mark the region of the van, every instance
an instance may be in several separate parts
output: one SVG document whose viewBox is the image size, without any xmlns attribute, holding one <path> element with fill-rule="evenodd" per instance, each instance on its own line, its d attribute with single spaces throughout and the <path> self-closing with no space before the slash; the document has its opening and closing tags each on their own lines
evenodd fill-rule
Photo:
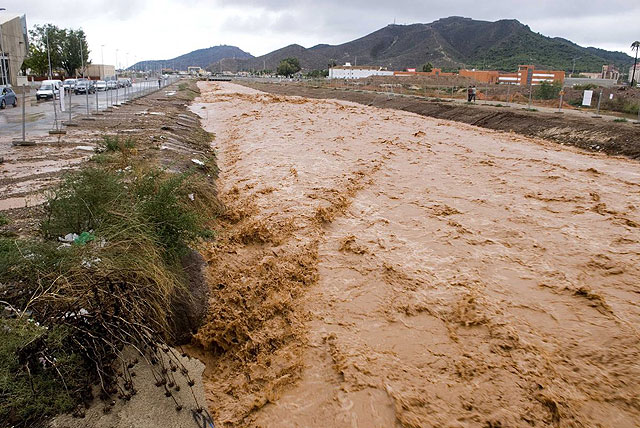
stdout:
<svg viewBox="0 0 640 428">
<path fill-rule="evenodd" d="M 38 100 L 43 99 L 54 98 L 54 92 L 57 92 L 62 86 L 61 80 L 43 80 L 40 87 L 36 92 L 36 99 Z"/>
</svg>

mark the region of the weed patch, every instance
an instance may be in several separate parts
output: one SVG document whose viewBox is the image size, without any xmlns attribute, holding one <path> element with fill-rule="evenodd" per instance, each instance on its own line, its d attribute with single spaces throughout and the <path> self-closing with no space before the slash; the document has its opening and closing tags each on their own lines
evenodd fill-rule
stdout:
<svg viewBox="0 0 640 428">
<path fill-rule="evenodd" d="M 172 343 L 177 321 L 172 318 L 172 303 L 177 296 L 185 296 L 188 279 L 181 265 L 182 258 L 199 239 L 214 235 L 207 225 L 212 213 L 221 212 L 212 178 L 195 170 L 179 174 L 135 164 L 123 169 L 116 169 L 111 160 L 120 160 L 125 152 L 135 150 L 133 143 L 116 138 L 104 138 L 103 152 L 104 162 L 68 174 L 48 196 L 38 240 L 0 238 L 0 294 L 2 298 L 0 325 L 4 335 L 0 345 L 0 419 L 18 427 L 34 426 L 43 418 L 71 410 L 90 396 L 90 386 L 96 382 L 100 387 L 100 397 L 110 404 L 115 396 L 126 400 L 136 393 L 132 381 L 113 367 L 124 346 L 134 346 L 149 362 L 167 361 L 178 369 L 179 361 L 171 356 L 167 343 Z M 157 367 L 158 378 L 166 378 L 162 367 Z M 83 234 L 92 238 L 82 241 L 73 237 Z M 211 161 L 208 170 L 214 169 L 215 162 Z"/>
</svg>

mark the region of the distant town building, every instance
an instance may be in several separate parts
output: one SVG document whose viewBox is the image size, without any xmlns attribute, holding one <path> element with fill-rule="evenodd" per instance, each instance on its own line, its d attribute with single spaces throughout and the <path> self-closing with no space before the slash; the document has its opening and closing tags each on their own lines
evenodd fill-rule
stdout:
<svg viewBox="0 0 640 428">
<path fill-rule="evenodd" d="M 455 73 L 444 72 L 439 68 L 432 68 L 431 72 L 421 72 L 415 71 L 416 69 L 407 69 L 407 71 L 395 71 L 394 74 L 396 76 L 448 76 L 454 76 Z M 415 70 L 411 72 L 410 70 Z"/>
<path fill-rule="evenodd" d="M 636 81 L 640 80 L 640 61 L 639 63 L 635 65 L 635 71 L 633 65 L 629 68 L 628 81 L 629 82 L 633 81 L 632 80 L 632 79 Z M 635 72 L 635 78 L 633 77 Z"/>
<path fill-rule="evenodd" d="M 115 75 L 115 65 L 97 64 L 89 64 L 86 68 L 84 75 L 87 78 L 94 80 L 106 80 L 111 77 Z M 82 77 L 82 70 L 78 70 L 78 74 Z"/>
<path fill-rule="evenodd" d="M 18 75 L 28 51 L 28 41 L 26 19 L 26 15 L 20 15 L 4 11 L 0 11 L 0 84 L 4 85 L 9 84 L 14 85 L 18 85 Z"/>
<path fill-rule="evenodd" d="M 201 67 L 197 66 L 188 66 L 187 69 L 188 74 L 198 76 L 204 74 L 204 70 Z"/>
<path fill-rule="evenodd" d="M 593 79 L 601 79 L 602 77 L 602 73 L 587 73 L 581 72 L 583 73 L 579 73 L 579 76 L 586 78 Z"/>
<path fill-rule="evenodd" d="M 374 76 L 453 76 L 457 75 L 470 78 L 479 83 L 490 84 L 510 84 L 524 86 L 531 84 L 538 85 L 544 82 L 552 82 L 556 81 L 563 83 L 565 79 L 565 72 L 552 70 L 536 70 L 533 65 L 520 65 L 517 73 L 503 73 L 496 70 L 473 70 L 461 69 L 458 74 L 444 72 L 439 68 L 434 68 L 429 72 L 419 72 L 412 68 L 402 71 L 390 71 L 384 68 L 367 66 L 352 66 L 348 62 L 343 66 L 332 67 L 329 71 L 329 78 L 334 79 L 356 79 Z"/>
<path fill-rule="evenodd" d="M 517 73 L 500 73 L 498 77 L 498 83 L 503 84 L 511 84 L 520 86 L 539 85 L 545 82 L 549 83 L 556 82 L 564 83 L 565 77 L 565 71 L 547 70 L 536 70 L 533 65 L 520 65 Z"/>
<path fill-rule="evenodd" d="M 337 66 L 329 69 L 329 79 L 356 79 L 374 76 L 393 76 L 394 72 L 381 67 L 363 66 L 353 66 L 348 62 L 343 66 Z"/>
<path fill-rule="evenodd" d="M 602 67 L 602 71 L 600 77 L 600 78 L 605 79 L 610 79 L 618 81 L 620 78 L 620 73 L 618 69 L 612 64 L 608 64 L 610 65 L 603 65 Z"/>
<path fill-rule="evenodd" d="M 491 70 L 476 70 L 474 69 L 470 70 L 464 69 L 459 70 L 459 75 L 464 77 L 468 77 L 480 83 L 493 84 L 499 83 L 499 78 L 500 74 L 499 71 Z"/>
</svg>

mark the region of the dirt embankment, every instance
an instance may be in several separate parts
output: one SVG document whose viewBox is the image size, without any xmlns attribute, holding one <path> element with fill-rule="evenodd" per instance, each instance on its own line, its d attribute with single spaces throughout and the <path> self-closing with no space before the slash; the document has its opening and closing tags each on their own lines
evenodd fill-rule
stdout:
<svg viewBox="0 0 640 428">
<path fill-rule="evenodd" d="M 217 423 L 229 427 L 635 427 L 640 417 L 640 351 L 638 289 L 640 172 L 637 162 L 520 136 L 412 114 L 351 103 L 266 94 L 233 83 L 201 83 L 202 95 L 191 108 L 203 118 L 205 129 L 215 133 L 221 171 L 220 196 L 227 206 L 220 239 L 205 251 L 212 280 L 209 318 L 196 336 L 197 345 L 191 349 L 206 361 L 205 391 Z"/>
<path fill-rule="evenodd" d="M 265 83 L 242 83 L 263 91 L 277 94 L 306 96 L 310 98 L 347 100 L 361 104 L 407 111 L 435 118 L 451 120 L 490 129 L 517 133 L 522 135 L 541 138 L 566 145 L 571 145 L 593 151 L 636 158 L 640 158 L 640 128 L 632 123 L 603 122 L 596 119 L 549 113 L 524 111 L 510 108 L 476 105 L 470 106 L 449 102 L 439 102 L 411 97 L 390 97 L 384 94 L 375 94 L 291 85 L 284 85 Z"/>
<path fill-rule="evenodd" d="M 205 196 L 194 190 L 188 201 L 192 206 L 209 208 L 215 204 L 215 155 L 210 146 L 213 136 L 202 129 L 198 116 L 188 111 L 186 105 L 196 94 L 195 82 L 181 82 L 87 120 L 81 120 L 63 136 L 37 138 L 34 146 L 12 147 L 8 141 L 0 141 L 4 158 L 0 168 L 0 240 L 19 243 L 35 238 L 40 242 L 45 240 L 39 227 L 47 211 L 39 204 L 46 199 L 43 194 L 62 180 L 67 172 L 77 169 L 101 168 L 115 175 L 151 170 L 161 167 L 171 174 L 195 170 L 207 185 Z M 82 399 L 87 399 L 87 408 L 80 404 L 71 415 L 60 416 L 51 423 L 55 427 L 174 427 L 205 426 L 204 412 L 192 413 L 205 404 L 201 378 L 203 365 L 172 348 L 166 348 L 148 340 L 154 346 L 141 346 L 133 333 L 117 322 L 118 329 L 128 345 L 115 361 L 113 371 L 117 386 L 108 385 L 106 394 L 97 387 L 93 391 L 94 401 L 88 401 L 90 394 L 83 389 Z M 183 257 L 184 281 L 169 297 L 164 319 L 170 326 L 173 346 L 190 340 L 192 331 L 200 325 L 205 311 L 208 291 L 202 268 L 204 261 L 193 251 Z M 63 264 L 45 273 L 67 279 L 80 296 L 85 283 L 77 280 L 87 278 L 93 289 L 91 301 L 98 302 L 100 279 L 95 272 L 106 259 L 87 256 L 90 263 L 78 263 L 73 268 L 83 272 L 74 277 L 66 272 Z M 31 426 L 44 424 L 42 417 L 62 408 L 49 404 L 59 401 L 46 396 L 32 381 L 33 395 L 27 391 L 22 408 L 33 408 L 33 402 L 45 402 L 25 420 L 0 420 L 0 425 Z M 123 278 L 123 289 L 135 290 L 138 279 L 145 276 L 145 263 L 153 264 L 151 271 L 157 272 L 163 269 L 157 259 L 145 257 L 142 264 L 128 258 L 108 279 Z M 89 248 L 95 241 L 86 245 L 86 254 L 97 254 L 104 247 L 130 239 L 117 255 L 127 257 L 137 238 L 135 219 L 129 218 L 122 223 L 123 239 L 103 240 L 104 245 Z M 20 292 L 20 286 L 29 291 L 27 278 L 17 284 L 7 279 L 4 270 L 0 283 L 0 293 L 6 301 Z M 130 316 L 130 294 L 112 286 L 107 294 L 123 306 L 121 319 Z M 109 307 L 102 313 L 97 302 L 95 312 L 90 305 L 83 309 L 89 319 L 110 319 Z M 123 342 L 108 342 L 112 337 L 104 333 L 100 339 L 120 352 Z M 34 302 L 29 302 L 33 319 L 47 326 L 38 316 Z M 55 281 L 43 275 L 39 281 L 53 290 Z M 61 395 L 67 390 L 64 378 L 58 370 Z M 12 315 L 3 300 L 1 317 Z M 23 265 L 36 258 L 33 254 L 25 254 Z M 42 371 L 39 365 L 28 374 L 40 375 Z M 21 370 L 8 375 L 23 378 L 25 373 Z M 181 278 L 178 270 L 171 270 L 171 278 Z M 67 315 L 74 310 L 75 301 L 67 306 Z M 39 358 L 38 348 L 27 357 Z M 154 325 L 146 324 L 145 328 L 155 334 Z M 83 377 L 74 379 L 74 385 L 83 382 Z M 155 183 L 165 178 L 157 173 Z M 120 206 L 129 203 L 123 195 Z M 23 206 L 29 201 L 34 204 L 27 208 Z M 65 373 L 66 366 L 61 365 L 60 370 Z M 90 329 L 88 321 L 82 328 Z M 107 148 L 109 142 L 117 147 Z M 184 293 L 183 285 L 190 288 Z M 145 323 L 137 317 L 136 322 Z M 69 297 L 61 293 L 60 298 Z"/>
</svg>

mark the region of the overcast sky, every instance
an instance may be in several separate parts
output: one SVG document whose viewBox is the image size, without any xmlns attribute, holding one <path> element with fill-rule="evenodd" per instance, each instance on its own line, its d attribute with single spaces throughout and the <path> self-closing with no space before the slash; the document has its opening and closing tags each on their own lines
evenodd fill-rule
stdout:
<svg viewBox="0 0 640 428">
<path fill-rule="evenodd" d="M 633 0 L 620 1 L 564 0 L 541 0 L 517 3 L 506 0 L 458 0 L 454 2 L 422 0 L 145 0 L 101 0 L 83 1 L 61 0 L 4 0 L 0 5 L 9 11 L 27 15 L 27 25 L 50 23 L 67 28 L 82 28 L 87 34 L 93 63 L 100 63 L 103 51 L 105 63 L 114 64 L 118 48 L 118 65 L 126 66 L 143 59 L 168 59 L 198 49 L 221 44 L 234 45 L 256 56 L 296 42 L 308 48 L 319 43 L 339 44 L 365 35 L 390 23 L 429 23 L 439 18 L 455 15 L 485 20 L 516 19 L 544 35 L 564 37 L 581 45 L 621 51 L 631 54 L 629 46 L 634 40 L 640 40 L 640 2 Z"/>
</svg>

